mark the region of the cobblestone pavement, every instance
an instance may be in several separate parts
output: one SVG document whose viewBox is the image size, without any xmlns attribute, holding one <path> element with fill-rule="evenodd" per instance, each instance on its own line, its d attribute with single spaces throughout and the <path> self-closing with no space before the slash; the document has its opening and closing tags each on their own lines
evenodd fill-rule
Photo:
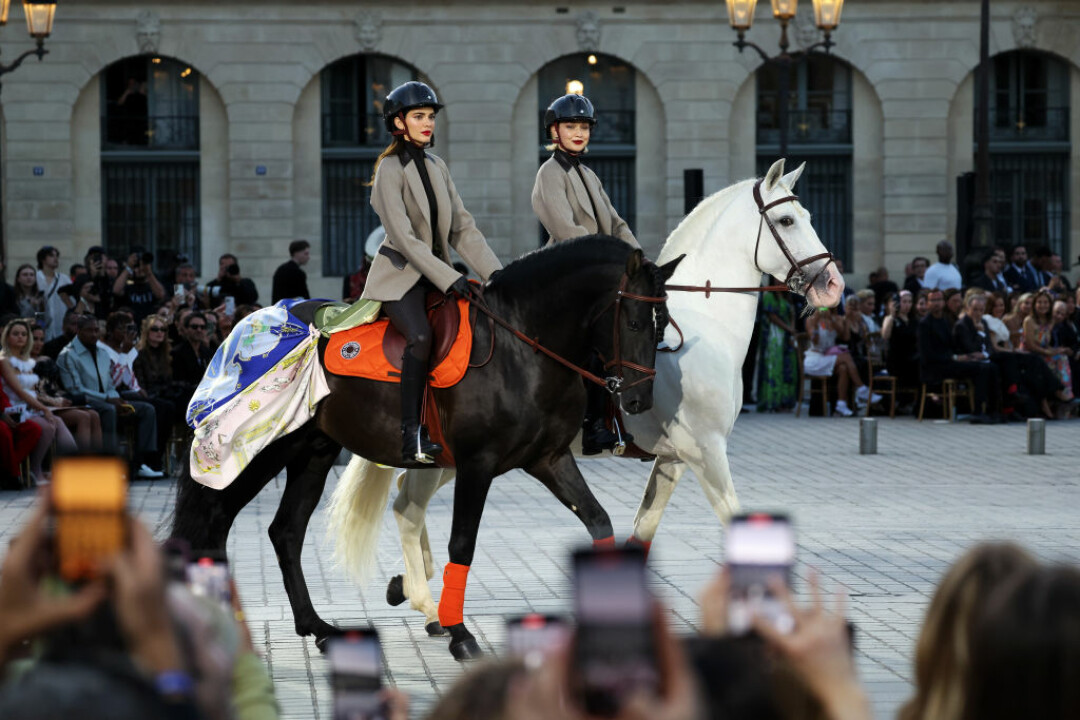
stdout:
<svg viewBox="0 0 1080 720">
<path fill-rule="evenodd" d="M 1080 422 L 1048 423 L 1046 456 L 1027 456 L 1024 425 L 978 426 L 879 419 L 879 455 L 858 455 L 858 423 L 853 420 L 743 414 L 732 433 L 730 458 L 742 505 L 745 509 L 786 510 L 796 519 L 799 536 L 799 586 L 811 566 L 850 595 L 850 613 L 858 628 L 858 664 L 880 718 L 890 718 L 909 691 L 910 665 L 914 643 L 928 599 L 945 567 L 963 550 L 981 539 L 1014 537 L 1047 559 L 1080 559 L 1080 531 L 1075 509 L 1080 506 Z M 588 540 L 583 527 L 540 485 L 519 471 L 497 479 L 489 496 L 467 594 L 466 621 L 485 649 L 500 653 L 503 616 L 531 611 L 564 612 L 570 607 L 567 555 L 571 547 Z M 343 625 L 373 622 L 385 643 L 389 682 L 411 693 L 416 718 L 461 674 L 461 666 L 451 659 L 444 640 L 426 638 L 421 615 L 384 604 L 385 582 L 399 571 L 400 549 L 391 512 L 384 517 L 378 576 L 359 589 L 330 564 L 324 508 L 314 515 L 303 559 L 315 606 L 327 620 Z M 279 477 L 240 515 L 228 547 L 257 646 L 269 663 L 286 719 L 329 718 L 330 697 L 325 663 L 311 640 L 295 637 L 290 611 L 266 532 L 284 488 Z M 698 625 L 697 594 L 719 565 L 721 531 L 698 486 L 689 475 L 675 492 L 650 557 L 652 585 L 686 631 Z M 627 535 L 650 466 L 644 463 L 609 459 L 581 461 L 582 470 L 601 503 L 610 512 L 618 537 Z M 132 507 L 152 526 L 164 522 L 172 506 L 172 482 L 136 483 L 131 492 Z M 445 561 L 453 493 L 444 490 L 433 502 L 427 519 L 439 568 Z M 0 548 L 20 524 L 33 497 L 30 493 L 0 493 Z"/>
</svg>

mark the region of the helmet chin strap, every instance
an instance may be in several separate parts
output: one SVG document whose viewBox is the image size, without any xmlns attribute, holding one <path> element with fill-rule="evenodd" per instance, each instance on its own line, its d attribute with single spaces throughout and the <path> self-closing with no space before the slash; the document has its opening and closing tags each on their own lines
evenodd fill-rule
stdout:
<svg viewBox="0 0 1080 720">
<path fill-rule="evenodd" d="M 394 129 L 391 134 L 402 138 L 418 147 L 423 148 L 430 145 L 431 141 L 418 142 L 409 135 L 407 129 Z M 407 127 L 404 112 L 399 112 L 396 117 L 401 120 L 403 126 Z"/>
<path fill-rule="evenodd" d="M 575 151 L 566 147 L 562 141 L 557 122 L 551 125 L 555 132 L 555 141 L 558 147 L 568 154 L 575 157 L 580 155 L 582 151 Z"/>
</svg>

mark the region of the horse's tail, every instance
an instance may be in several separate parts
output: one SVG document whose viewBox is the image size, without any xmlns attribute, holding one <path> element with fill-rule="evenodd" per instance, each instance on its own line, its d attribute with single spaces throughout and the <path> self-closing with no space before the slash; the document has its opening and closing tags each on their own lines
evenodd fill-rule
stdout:
<svg viewBox="0 0 1080 720">
<path fill-rule="evenodd" d="M 341 475 L 330 500 L 328 532 L 333 535 L 333 559 L 357 582 L 363 582 L 374 569 L 379 535 L 392 482 L 397 469 L 380 466 L 361 457 L 354 455 Z"/>
</svg>

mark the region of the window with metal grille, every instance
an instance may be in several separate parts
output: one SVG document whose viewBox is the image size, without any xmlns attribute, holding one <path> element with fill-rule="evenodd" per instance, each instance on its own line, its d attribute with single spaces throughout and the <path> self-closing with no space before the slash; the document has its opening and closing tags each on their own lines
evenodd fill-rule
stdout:
<svg viewBox="0 0 1080 720">
<path fill-rule="evenodd" d="M 991 157 L 990 176 L 994 241 L 1005 246 L 1024 244 L 1030 249 L 1044 245 L 1060 255 L 1067 268 L 1071 255 L 1068 250 L 1071 222 L 1069 201 L 1071 167 L 1069 68 L 1065 62 L 1049 54 L 1031 50 L 1018 50 L 1000 54 L 991 59 L 990 153 Z"/>
<path fill-rule="evenodd" d="M 370 188 L 365 186 L 371 178 L 376 158 L 390 144 L 392 137 L 385 127 L 382 115 L 382 105 L 389 91 L 407 81 L 420 79 L 416 70 L 389 58 L 372 55 L 358 55 L 342 59 L 325 68 L 321 74 L 321 91 L 323 234 L 323 275 L 342 276 L 355 272 L 363 262 L 365 239 L 382 223 L 370 205 Z"/>
<path fill-rule="evenodd" d="M 135 245 L 144 247 L 159 257 L 158 267 L 165 268 L 174 255 L 183 254 L 198 267 L 200 250 L 199 129 L 198 75 L 190 66 L 172 59 L 155 56 L 139 56 L 118 61 L 103 71 L 101 85 L 101 152 L 103 245 L 114 255 L 123 256 Z"/>
<path fill-rule="evenodd" d="M 539 164 L 545 162 L 552 152 L 545 148 L 551 141 L 544 128 L 544 112 L 553 100 L 570 93 L 585 95 L 593 104 L 598 120 L 592 131 L 587 153 L 582 161 L 596 173 L 616 210 L 634 232 L 636 225 L 636 172 L 635 69 L 617 58 L 598 54 L 576 54 L 556 59 L 540 70 L 538 77 L 538 126 L 541 145 Z M 547 232 L 540 226 L 540 244 L 547 242 Z"/>
<path fill-rule="evenodd" d="M 812 224 L 824 246 L 847 266 L 851 266 L 853 216 L 851 70 L 847 64 L 830 56 L 811 55 L 790 67 L 788 112 L 786 168 L 790 171 L 805 161 L 807 165 L 798 185 L 799 202 L 813 215 Z M 779 118 L 779 74 L 786 69 L 778 64 L 766 64 L 757 71 L 757 173 L 761 177 L 779 157 L 782 130 Z"/>
</svg>

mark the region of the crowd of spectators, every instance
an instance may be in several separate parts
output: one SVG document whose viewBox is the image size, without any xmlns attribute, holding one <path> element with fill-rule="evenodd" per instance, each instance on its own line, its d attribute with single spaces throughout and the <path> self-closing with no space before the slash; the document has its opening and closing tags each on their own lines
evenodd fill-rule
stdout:
<svg viewBox="0 0 1080 720">
<path fill-rule="evenodd" d="M 44 496 L 7 552 L 0 577 L 0 716 L 6 719 L 127 718 L 272 720 L 280 715 L 270 678 L 253 645 L 234 584 L 224 603 L 202 596 L 191 586 L 185 547 L 159 547 L 140 522 L 128 520 L 128 546 L 98 567 L 98 577 L 78 585 L 64 585 L 54 576 L 47 521 L 50 501 Z M 1080 572 L 1072 566 L 1043 564 L 1016 544 L 987 544 L 970 549 L 947 570 L 930 601 L 914 652 L 913 693 L 897 714 L 898 720 L 1011 720 L 1022 717 L 1058 720 L 1080 716 Z M 797 603 L 778 575 L 769 582 L 793 621 L 780 629 L 764 616 L 754 617 L 750 634 L 734 635 L 728 625 L 731 578 L 727 567 L 702 591 L 698 637 L 680 637 L 670 628 L 667 611 L 655 604 L 653 651 L 658 683 L 622 696 L 612 716 L 621 720 L 864 720 L 872 717 L 868 696 L 856 674 L 854 655 L 859 629 L 846 620 L 844 598 L 826 601 L 814 575 L 809 582 L 809 602 Z M 469 668 L 425 716 L 431 720 L 588 720 L 578 689 L 573 630 L 519 658 L 507 650 L 500 659 Z M 397 690 L 384 690 L 384 719 L 406 720 L 409 698 Z"/>
<path fill-rule="evenodd" d="M 965 279 L 953 260 L 952 244 L 942 240 L 936 247 L 937 263 L 917 256 L 908 264 L 902 288 L 890 280 L 886 268 L 871 273 L 865 290 L 846 289 L 840 308 L 811 311 L 799 328 L 790 321 L 801 310 L 790 297 L 773 298 L 759 325 L 763 339 L 782 333 L 786 342 L 760 343 L 757 358 L 758 411 L 786 410 L 794 407 L 797 395 L 797 373 L 777 374 L 774 368 L 798 361 L 795 339 L 805 337 L 802 363 L 807 374 L 836 377 L 834 415 L 850 417 L 852 398 L 858 408 L 877 401 L 864 390 L 872 374 L 896 377 L 901 413 L 913 413 L 924 383 L 934 393 L 945 379 L 957 380 L 975 394 L 968 418 L 974 423 L 992 423 L 1036 417 L 1062 419 L 1075 415 L 1080 395 L 1080 288 L 1074 288 L 1062 270 L 1062 258 L 1047 248 L 993 248 L 984 254 L 981 270 Z"/>
<path fill-rule="evenodd" d="M 121 257 L 112 257 L 101 246 L 94 246 L 64 273 L 58 248 L 43 245 L 36 254 L 36 268 L 28 263 L 17 268 L 13 286 L 6 281 L 0 261 L 0 329 L 3 421 L 0 425 L 0 489 L 19 487 L 20 464 L 29 457 L 30 482 L 46 482 L 52 449 L 62 452 L 118 447 L 118 439 L 130 432 L 134 474 L 144 478 L 161 477 L 170 435 L 183 432 L 187 404 L 214 352 L 238 320 L 259 308 L 259 291 L 252 280 L 243 276 L 236 256 L 226 252 L 219 259 L 217 277 L 200 285 L 195 267 L 182 254 L 156 266 L 154 255 L 137 246 Z M 303 266 L 310 250 L 307 241 L 295 241 L 290 248 L 291 257 L 280 274 L 288 279 L 274 290 L 307 298 Z"/>
</svg>

